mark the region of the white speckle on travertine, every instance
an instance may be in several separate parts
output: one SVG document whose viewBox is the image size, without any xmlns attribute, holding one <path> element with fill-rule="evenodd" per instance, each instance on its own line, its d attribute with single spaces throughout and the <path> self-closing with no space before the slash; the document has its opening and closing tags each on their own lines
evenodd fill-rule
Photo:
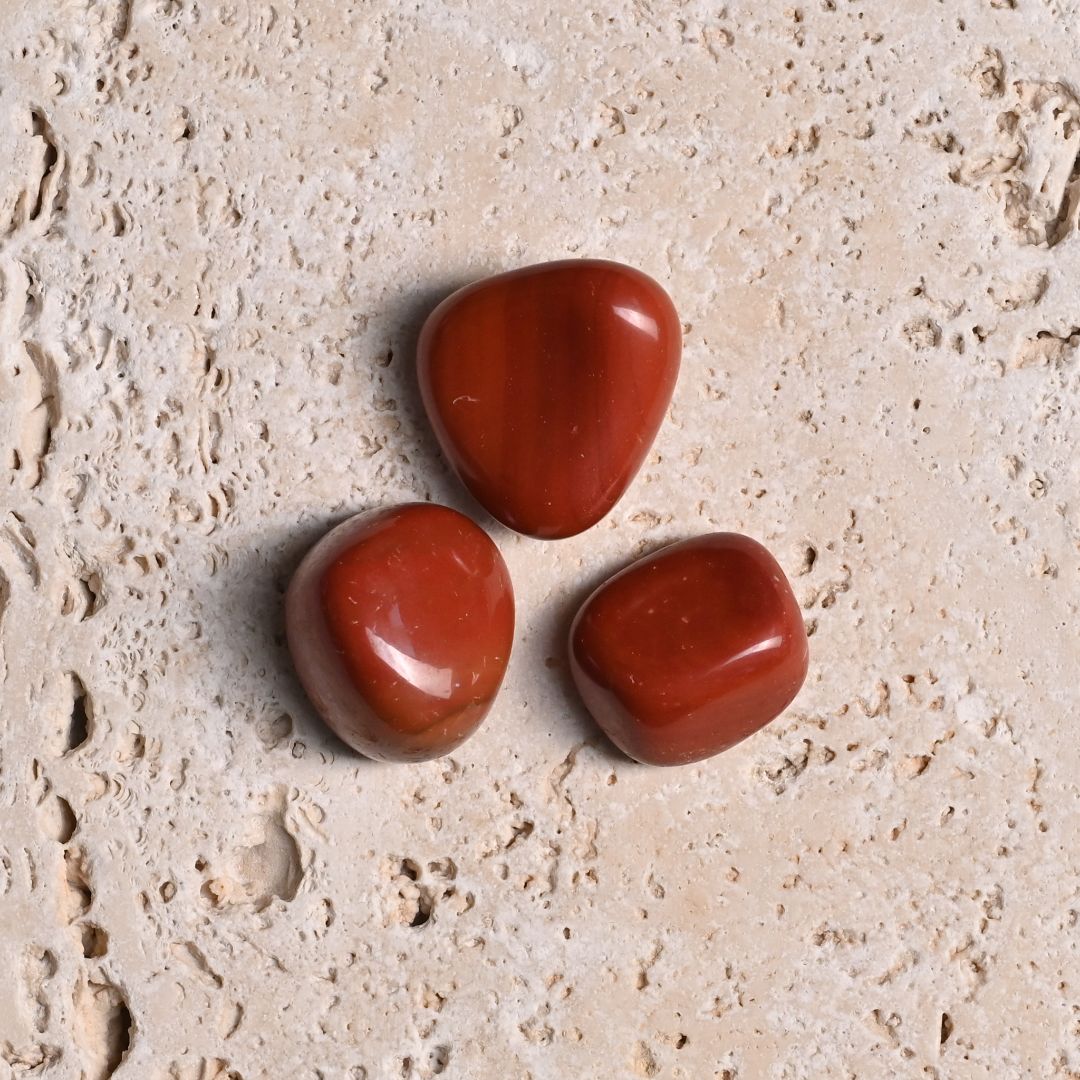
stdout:
<svg viewBox="0 0 1080 1080">
<path fill-rule="evenodd" d="M 1080 1077 L 1077 691 L 1080 681 L 1080 115 L 1075 0 L 525 3 L 400 4 L 285 0 L 9 0 L 0 16 L 0 1026 L 0 1076 L 103 1080 L 422 1080 L 938 1078 Z M 319 724 L 291 672 L 282 631 L 282 591 L 305 549 L 330 526 L 364 508 L 428 497 L 476 512 L 439 457 L 419 406 L 411 365 L 420 322 L 458 284 L 526 263 L 573 256 L 619 258 L 655 275 L 675 297 L 685 328 L 685 362 L 669 418 L 640 477 L 610 517 L 584 536 L 545 545 L 490 527 L 516 580 L 520 630 L 505 689 L 482 732 L 447 759 L 410 768 L 356 758 Z M 563 648 L 569 618 L 593 586 L 629 560 L 666 542 L 718 528 L 745 531 L 770 545 L 791 577 L 812 639 L 810 679 L 785 717 L 719 759 L 680 770 L 648 770 L 616 756 L 573 696 Z"/>
</svg>

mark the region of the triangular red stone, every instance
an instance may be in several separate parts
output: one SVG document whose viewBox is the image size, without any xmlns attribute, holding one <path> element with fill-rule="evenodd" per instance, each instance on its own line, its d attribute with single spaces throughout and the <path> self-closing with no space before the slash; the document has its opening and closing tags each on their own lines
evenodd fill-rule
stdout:
<svg viewBox="0 0 1080 1080">
<path fill-rule="evenodd" d="M 490 278 L 459 290 L 439 305 L 424 324 L 418 348 L 418 376 L 425 406 L 439 442 L 461 480 L 493 516 L 516 531 L 546 540 L 570 536 L 589 528 L 609 512 L 632 481 L 647 454 L 668 407 L 677 377 L 681 350 L 681 327 L 672 301 L 655 281 L 633 268 L 603 260 L 570 260 L 537 265 Z"/>
</svg>

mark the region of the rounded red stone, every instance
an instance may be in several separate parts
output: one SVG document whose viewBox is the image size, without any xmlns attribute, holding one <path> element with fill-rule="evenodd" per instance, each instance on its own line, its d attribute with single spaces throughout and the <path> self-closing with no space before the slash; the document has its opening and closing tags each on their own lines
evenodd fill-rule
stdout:
<svg viewBox="0 0 1080 1080">
<path fill-rule="evenodd" d="M 442 506 L 417 503 L 355 516 L 330 532 L 311 549 L 293 576 L 286 599 L 287 640 L 299 677 L 321 717 L 344 741 L 367 756 L 388 761 L 420 761 L 449 753 L 475 731 L 487 713 L 500 687 L 511 651 L 514 629 L 514 599 L 508 571 L 496 546 L 484 531 L 462 514 Z"/>
<path fill-rule="evenodd" d="M 450 463 L 477 500 L 497 519 L 518 532 L 545 539 L 567 537 L 591 527 L 612 509 L 641 467 L 668 407 L 677 378 L 681 349 L 681 326 L 670 298 L 655 280 L 628 266 L 601 260 L 567 260 L 537 265 L 492 277 L 461 289 L 442 302 L 426 320 L 418 345 L 418 375 L 423 400 L 434 431 Z"/>
<path fill-rule="evenodd" d="M 780 565 L 760 543 L 735 533 L 716 533 L 677 543 L 635 563 L 605 582 L 589 597 L 574 620 L 570 636 L 571 671 L 583 699 L 604 732 L 628 755 L 646 764 L 677 765 L 704 759 L 731 747 L 777 717 L 797 695 L 808 669 L 808 644 L 800 609 Z"/>
</svg>

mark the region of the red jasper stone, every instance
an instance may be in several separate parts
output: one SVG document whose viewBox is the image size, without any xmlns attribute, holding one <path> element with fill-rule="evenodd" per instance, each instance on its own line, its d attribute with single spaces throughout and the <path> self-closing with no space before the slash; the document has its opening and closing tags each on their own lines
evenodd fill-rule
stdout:
<svg viewBox="0 0 1080 1080">
<path fill-rule="evenodd" d="M 320 715 L 344 741 L 367 756 L 388 761 L 420 761 L 444 755 L 462 743 L 479 726 L 495 698 L 507 666 L 514 634 L 514 602 L 510 578 L 500 553 L 486 533 L 465 516 L 444 506 L 419 503 L 358 515 L 332 530 L 311 549 L 293 576 L 285 602 L 289 646 L 299 677 Z"/>
<path fill-rule="evenodd" d="M 763 545 L 735 533 L 717 533 L 677 543 L 635 563 L 605 582 L 589 597 L 574 620 L 570 636 L 571 673 L 586 704 L 605 733 L 628 755 L 647 764 L 676 765 L 704 759 L 731 747 L 777 717 L 793 700 L 805 679 L 808 663 L 808 644 L 800 609 L 781 567 Z"/>
<path fill-rule="evenodd" d="M 516 531 L 544 539 L 564 538 L 589 528 L 611 510 L 639 470 L 667 410 L 677 377 L 681 350 L 681 327 L 672 301 L 655 281 L 631 267 L 603 260 L 567 260 L 531 266 L 471 284 L 445 299 L 426 320 L 418 345 L 418 377 L 425 407 L 442 449 L 467 488 L 494 517 Z"/>
</svg>

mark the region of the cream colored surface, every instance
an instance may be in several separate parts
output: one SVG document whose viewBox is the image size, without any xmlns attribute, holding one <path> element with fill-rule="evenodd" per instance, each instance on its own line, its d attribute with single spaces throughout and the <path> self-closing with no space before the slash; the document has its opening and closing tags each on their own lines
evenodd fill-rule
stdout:
<svg viewBox="0 0 1080 1080">
<path fill-rule="evenodd" d="M 76 1078 L 562 1078 L 1080 1077 L 1078 618 L 1080 614 L 1080 183 L 1075 0 L 748 3 L 432 3 L 5 0 L 0 18 L 0 1075 Z M 649 271 L 669 288 L 686 322 L 685 367 L 653 458 L 611 518 L 580 538 L 545 545 L 493 529 L 518 586 L 520 632 L 505 692 L 483 730 L 452 758 L 418 767 L 377 766 L 353 756 L 323 730 L 302 697 L 282 645 L 281 593 L 303 550 L 330 525 L 359 509 L 420 497 L 472 508 L 438 456 L 416 401 L 410 355 L 420 319 L 450 287 L 495 271 L 566 255 L 617 257 Z M 657 772 L 620 759 L 599 736 L 570 691 L 563 656 L 567 619 L 592 585 L 645 549 L 714 528 L 742 530 L 770 544 L 792 577 L 813 635 L 809 683 L 788 715 L 738 748 L 703 766 Z"/>
</svg>

